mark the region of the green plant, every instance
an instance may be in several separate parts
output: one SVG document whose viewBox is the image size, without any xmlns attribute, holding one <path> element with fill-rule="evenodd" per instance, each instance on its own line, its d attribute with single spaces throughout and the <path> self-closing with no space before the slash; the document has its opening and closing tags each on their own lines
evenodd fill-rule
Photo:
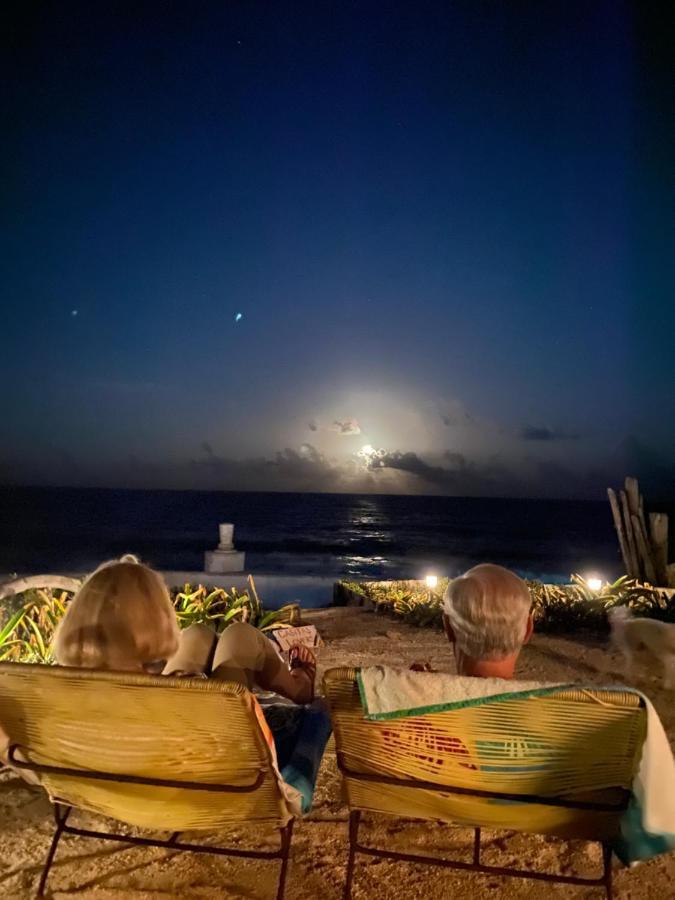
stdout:
<svg viewBox="0 0 675 900">
<path fill-rule="evenodd" d="M 201 585 L 193 589 L 188 583 L 183 589 L 172 596 L 181 629 L 197 623 L 210 624 L 219 634 L 232 620 L 247 622 L 262 631 L 267 632 L 280 628 L 289 627 L 298 616 L 298 604 L 289 604 L 277 610 L 265 610 L 256 590 L 253 578 L 249 575 L 247 588 L 241 592 L 233 586 L 229 592 L 222 588 L 209 589 Z"/>
<path fill-rule="evenodd" d="M 226 624 L 235 619 L 242 621 L 247 621 L 250 614 L 249 595 L 245 592 L 240 594 L 234 587 L 229 593 L 222 588 L 208 589 L 202 585 L 193 588 L 187 583 L 183 590 L 176 593 L 172 596 L 172 601 L 176 610 L 179 626 L 184 628 L 194 624 L 209 624 L 218 632 L 222 631 Z"/>
<path fill-rule="evenodd" d="M 413 581 L 389 582 L 339 582 L 334 592 L 335 596 L 343 600 L 357 597 L 359 602 L 373 605 L 377 612 L 392 613 L 404 619 L 407 623 L 422 626 L 441 626 L 441 598 L 449 579 L 440 579 L 435 591 L 430 591 L 423 582 Z"/>
<path fill-rule="evenodd" d="M 672 622 L 675 618 L 675 600 L 671 599 L 648 584 L 642 584 L 624 575 L 611 584 L 607 583 L 599 590 L 593 590 L 581 576 L 573 574 L 569 585 L 545 585 L 539 582 L 527 582 L 533 601 L 535 625 L 539 631 L 568 631 L 580 628 L 590 628 L 603 631 L 608 628 L 607 611 L 616 606 L 628 606 L 634 615 L 656 618 Z"/>
<path fill-rule="evenodd" d="M 54 662 L 51 647 L 55 630 L 65 612 L 70 598 L 66 591 L 54 592 L 48 589 L 28 590 L 23 596 L 23 604 L 13 614 L 0 632 L 0 660 L 17 661 L 36 663 L 49 663 Z"/>
</svg>

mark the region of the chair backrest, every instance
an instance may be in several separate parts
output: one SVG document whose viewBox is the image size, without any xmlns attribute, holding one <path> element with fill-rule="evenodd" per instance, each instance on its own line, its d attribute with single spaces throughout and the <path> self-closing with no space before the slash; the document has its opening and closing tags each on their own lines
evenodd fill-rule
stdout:
<svg viewBox="0 0 675 900">
<path fill-rule="evenodd" d="M 330 705 L 339 764 L 342 769 L 347 800 L 351 807 L 413 817 L 434 818 L 463 824 L 600 840 L 615 833 L 626 803 L 644 739 L 647 718 L 638 696 L 628 691 L 605 691 L 593 689 L 563 689 L 553 695 L 500 701 L 418 716 L 379 721 L 365 720 L 356 679 L 357 669 L 330 669 L 324 677 L 324 690 Z"/>
<path fill-rule="evenodd" d="M 256 718 L 253 696 L 240 685 L 204 679 L 185 679 L 4 662 L 0 666 L 0 725 L 20 756 L 42 766 L 79 771 L 75 774 L 44 771 L 38 776 L 52 798 L 141 827 L 177 831 L 217 828 L 228 823 L 257 820 L 284 824 L 291 817 L 274 774 L 271 754 Z M 116 780 L 95 778 L 93 773 L 107 773 Z M 237 790 L 218 790 L 218 786 Z"/>
</svg>

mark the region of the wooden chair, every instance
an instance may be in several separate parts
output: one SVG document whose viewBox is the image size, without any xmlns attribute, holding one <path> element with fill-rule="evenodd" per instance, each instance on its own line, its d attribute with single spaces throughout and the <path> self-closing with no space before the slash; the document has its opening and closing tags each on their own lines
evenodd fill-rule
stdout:
<svg viewBox="0 0 675 900">
<path fill-rule="evenodd" d="M 36 773 L 54 805 L 56 828 L 36 893 L 42 897 L 60 837 L 64 834 L 107 839 L 141 845 L 248 858 L 282 861 L 276 900 L 283 898 L 294 819 L 274 772 L 270 749 L 255 716 L 253 696 L 240 685 L 210 680 L 173 678 L 4 662 L 0 666 L 0 724 L 9 737 L 9 761 L 14 767 Z M 216 830 L 236 824 L 272 827 L 280 831 L 280 848 L 268 851 L 216 847 L 181 840 L 183 831 Z M 73 809 L 87 810 L 139 828 L 173 833 L 166 839 L 100 831 L 70 825 L 69 818 Z"/>
<path fill-rule="evenodd" d="M 550 696 L 508 700 L 406 718 L 375 721 L 365 720 L 354 669 L 329 669 L 324 678 L 324 691 L 331 708 L 339 770 L 350 811 L 348 868 L 344 896 L 350 898 L 356 853 L 499 875 L 509 875 L 570 884 L 603 886 L 609 899 L 612 894 L 610 841 L 617 833 L 622 814 L 626 807 L 645 734 L 647 716 L 636 694 L 592 689 L 563 689 Z M 481 828 L 500 829 L 601 842 L 603 850 L 603 872 L 597 879 L 487 865 L 481 862 Z M 399 817 L 437 820 L 474 828 L 473 857 L 471 861 L 449 860 L 368 846 L 358 842 L 361 813 L 370 811 Z"/>
</svg>

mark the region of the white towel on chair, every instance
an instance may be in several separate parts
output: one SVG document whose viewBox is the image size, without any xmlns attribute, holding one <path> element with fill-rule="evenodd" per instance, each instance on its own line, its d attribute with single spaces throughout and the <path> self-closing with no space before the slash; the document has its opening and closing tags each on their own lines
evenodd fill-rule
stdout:
<svg viewBox="0 0 675 900">
<path fill-rule="evenodd" d="M 357 677 L 366 718 L 377 720 L 424 714 L 449 708 L 458 708 L 488 699 L 492 702 L 507 695 L 553 692 L 561 688 L 561 684 L 544 684 L 534 681 L 518 681 L 495 678 L 484 678 L 451 675 L 446 673 L 419 672 L 378 665 L 361 669 Z"/>
</svg>

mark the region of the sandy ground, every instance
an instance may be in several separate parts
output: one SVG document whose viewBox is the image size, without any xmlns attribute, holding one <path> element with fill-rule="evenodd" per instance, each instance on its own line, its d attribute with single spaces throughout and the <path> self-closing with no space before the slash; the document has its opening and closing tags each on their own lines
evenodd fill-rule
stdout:
<svg viewBox="0 0 675 900">
<path fill-rule="evenodd" d="M 156 849 L 146 849 L 68 837 L 62 840 L 50 878 L 51 897 L 105 900 L 186 900 L 190 898 L 263 900 L 274 897 L 278 863 L 242 861 Z M 440 670 L 454 671 L 450 649 L 439 632 L 410 627 L 365 610 L 351 608 L 308 612 L 304 618 L 316 624 L 326 642 L 319 655 L 320 672 L 334 665 L 361 665 L 382 662 L 400 666 L 415 660 L 427 660 Z M 549 900 L 556 898 L 601 898 L 602 890 L 478 875 L 424 866 L 362 858 L 358 861 L 353 898 L 423 898 L 427 900 L 456 897 Z M 345 876 L 347 810 L 340 798 L 340 785 L 332 740 L 322 765 L 312 813 L 296 825 L 286 897 L 290 900 L 340 899 Z M 28 787 L 7 772 L 0 776 L 0 898 L 31 898 L 53 829 L 49 804 L 42 792 Z M 603 643 L 537 636 L 522 654 L 519 676 L 550 681 L 575 681 L 598 684 L 621 681 L 621 661 L 608 655 Z M 598 846 L 504 833 L 484 833 L 485 861 L 591 876 L 598 871 L 600 858 Z M 375 841 L 391 848 L 469 858 L 472 833 L 466 829 L 435 824 L 370 817 L 367 821 Z M 630 870 L 616 869 L 615 896 L 624 900 L 665 900 L 675 897 L 675 853 Z M 645 664 L 636 683 L 650 694 L 671 738 L 675 740 L 675 706 L 672 695 L 663 691 Z M 245 829 L 208 837 L 213 841 L 251 847 L 264 838 Z M 82 815 L 80 819 L 95 824 L 96 818 Z"/>
</svg>

